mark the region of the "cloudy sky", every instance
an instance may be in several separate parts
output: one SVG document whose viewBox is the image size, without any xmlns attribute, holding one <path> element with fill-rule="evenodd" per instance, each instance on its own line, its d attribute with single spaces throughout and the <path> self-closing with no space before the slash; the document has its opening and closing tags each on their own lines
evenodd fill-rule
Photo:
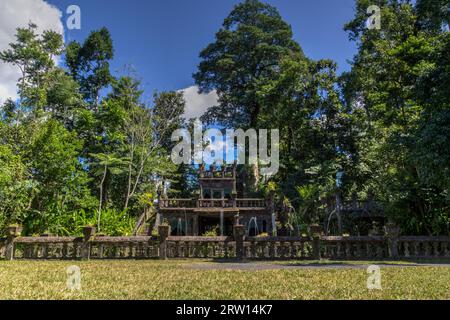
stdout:
<svg viewBox="0 0 450 320">
<path fill-rule="evenodd" d="M 105 26 L 111 31 L 116 55 L 111 65 L 116 76 L 126 66 L 133 66 L 142 80 L 146 96 L 150 99 L 154 91 L 175 90 L 183 90 L 188 104 L 186 114 L 187 118 L 200 116 L 209 106 L 216 104 L 217 98 L 214 92 L 207 95 L 198 95 L 192 76 L 199 62 L 198 53 L 214 40 L 214 36 L 226 17 L 238 0 L 223 0 L 211 2 L 211 0 L 154 0 L 150 1 L 134 0 L 120 1 L 98 0 L 0 0 L 0 50 L 4 50 L 14 38 L 15 28 L 26 26 L 30 20 L 38 25 L 40 30 L 53 29 L 63 34 L 66 42 L 74 40 L 83 41 L 91 31 Z M 292 25 L 294 36 L 308 56 L 314 59 L 331 58 L 337 62 L 340 71 L 348 70 L 348 60 L 352 58 L 355 51 L 355 45 L 348 41 L 347 35 L 342 29 L 343 25 L 353 17 L 354 0 L 267 0 L 267 2 L 277 7 L 285 20 Z M 8 97 L 17 97 L 15 84 L 19 76 L 18 68 L 0 63 L 0 100 L 4 101 Z M 68 17 L 67 8 L 74 4 L 81 8 L 81 30 L 67 30 L 66 23 Z"/>
<path fill-rule="evenodd" d="M 8 48 L 9 44 L 14 41 L 15 31 L 17 27 L 23 27 L 27 26 L 28 22 L 32 21 L 39 26 L 39 30 L 51 29 L 57 31 L 62 34 L 64 31 L 61 19 L 62 15 L 59 9 L 50 5 L 42 0 L 0 0 L 0 50 L 4 50 Z M 16 87 L 16 83 L 20 75 L 17 67 L 0 62 L 0 102 L 4 101 L 7 97 L 17 98 Z"/>
</svg>

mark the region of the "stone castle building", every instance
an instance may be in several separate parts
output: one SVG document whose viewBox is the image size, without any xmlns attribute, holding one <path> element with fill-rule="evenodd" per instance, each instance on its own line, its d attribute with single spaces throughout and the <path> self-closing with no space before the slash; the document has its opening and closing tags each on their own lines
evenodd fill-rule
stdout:
<svg viewBox="0 0 450 320">
<path fill-rule="evenodd" d="M 273 234 L 275 219 L 273 196 L 268 198 L 245 198 L 243 192 L 237 189 L 237 182 L 236 165 L 217 167 L 211 166 L 207 171 L 203 165 L 199 167 L 199 193 L 195 198 L 183 199 L 159 199 L 158 206 L 159 223 L 166 221 L 171 225 L 172 235 L 179 236 L 200 236 L 215 230 L 218 236 L 231 236 L 233 232 L 233 226 L 237 220 L 245 226 L 246 234 L 252 236 L 264 233 Z"/>
</svg>

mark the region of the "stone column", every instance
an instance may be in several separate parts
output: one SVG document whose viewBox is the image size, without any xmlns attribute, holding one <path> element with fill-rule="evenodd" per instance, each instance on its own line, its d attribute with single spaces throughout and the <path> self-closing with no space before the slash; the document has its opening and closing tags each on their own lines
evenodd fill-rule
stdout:
<svg viewBox="0 0 450 320">
<path fill-rule="evenodd" d="M 239 224 L 235 224 L 233 228 L 234 237 L 236 244 L 236 256 L 237 260 L 242 261 L 244 258 L 244 243 L 245 229 L 244 225 Z"/>
<path fill-rule="evenodd" d="M 168 257 L 167 246 L 167 239 L 169 236 L 171 231 L 169 225 L 159 225 L 158 228 L 159 248 L 159 258 L 165 261 Z"/>
<path fill-rule="evenodd" d="M 232 202 L 233 204 L 233 208 L 237 208 L 237 194 L 234 190 L 231 195 Z"/>
<path fill-rule="evenodd" d="M 8 260 L 13 260 L 14 258 L 14 242 L 15 238 L 20 236 L 22 231 L 22 227 L 18 226 L 11 226 L 7 228 L 7 236 L 5 252 L 5 259 Z"/>
<path fill-rule="evenodd" d="M 90 260 L 90 257 L 91 248 L 90 241 L 96 232 L 96 228 L 92 226 L 87 226 L 83 228 L 83 235 L 82 254 L 82 259 Z"/>
<path fill-rule="evenodd" d="M 320 246 L 320 238 L 323 230 L 322 226 L 315 224 L 310 226 L 310 234 L 312 238 L 313 256 L 314 260 L 319 260 L 321 259 Z"/>
<path fill-rule="evenodd" d="M 272 191 L 271 190 L 269 197 L 269 204 L 270 224 L 270 229 L 268 229 L 270 234 L 272 237 L 276 237 L 277 235 L 276 225 L 275 206 L 275 193 Z"/>
<path fill-rule="evenodd" d="M 385 237 L 387 240 L 388 247 L 389 251 L 389 257 L 394 259 L 398 258 L 398 238 L 400 234 L 400 228 L 394 224 L 393 223 L 389 223 L 384 226 L 385 231 Z"/>
<path fill-rule="evenodd" d="M 224 213 L 222 210 L 220 213 L 220 235 L 223 236 L 224 234 Z"/>
<path fill-rule="evenodd" d="M 199 234 L 198 217 L 198 215 L 193 215 L 193 236 L 198 236 Z"/>
</svg>

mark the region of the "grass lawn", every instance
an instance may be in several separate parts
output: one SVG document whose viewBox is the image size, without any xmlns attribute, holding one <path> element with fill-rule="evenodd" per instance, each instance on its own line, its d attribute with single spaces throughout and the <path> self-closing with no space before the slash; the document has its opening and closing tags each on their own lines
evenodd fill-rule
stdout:
<svg viewBox="0 0 450 320">
<path fill-rule="evenodd" d="M 391 267 L 380 265 L 382 278 L 382 290 L 367 290 L 367 277 L 366 268 L 297 268 L 262 270 L 226 270 L 225 264 L 205 260 L 199 261 L 174 260 L 168 261 L 114 261 L 0 261 L 0 299 L 450 299 L 450 266 Z M 66 288 L 66 268 L 76 264 L 81 270 L 81 290 L 72 292 Z M 280 262 L 274 263 L 264 262 L 260 265 L 279 266 Z M 294 262 L 290 262 L 285 265 L 292 266 Z"/>
</svg>

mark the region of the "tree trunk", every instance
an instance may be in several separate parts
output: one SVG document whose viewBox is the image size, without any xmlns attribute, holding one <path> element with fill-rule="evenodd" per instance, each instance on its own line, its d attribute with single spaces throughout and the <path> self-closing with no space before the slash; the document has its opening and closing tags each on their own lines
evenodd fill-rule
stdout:
<svg viewBox="0 0 450 320">
<path fill-rule="evenodd" d="M 129 167 L 128 184 L 127 189 L 127 193 L 125 201 L 124 210 L 124 211 L 128 208 L 130 196 L 131 188 L 131 184 L 132 166 L 130 162 Z"/>
<path fill-rule="evenodd" d="M 99 208 L 98 212 L 97 225 L 98 231 L 100 231 L 101 213 L 102 209 L 103 193 L 103 188 L 104 182 L 106 178 L 107 172 L 107 165 L 105 165 L 104 168 L 104 172 L 100 185 L 99 190 L 100 188 L 99 203 Z"/>
</svg>

